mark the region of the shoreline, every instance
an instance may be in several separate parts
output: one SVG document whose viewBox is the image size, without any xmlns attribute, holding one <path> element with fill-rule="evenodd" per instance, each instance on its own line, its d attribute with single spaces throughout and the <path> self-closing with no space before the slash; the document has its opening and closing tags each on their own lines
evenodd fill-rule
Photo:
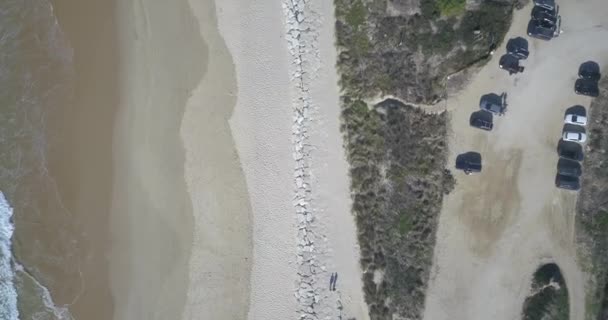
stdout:
<svg viewBox="0 0 608 320">
<path fill-rule="evenodd" d="M 218 29 L 214 0 L 189 0 L 190 6 L 199 23 L 199 31 L 207 46 L 208 56 L 207 69 L 201 81 L 193 91 L 187 103 L 180 131 L 186 152 L 185 175 L 194 213 L 194 240 L 189 265 L 189 282 L 186 305 L 181 319 L 197 319 L 201 313 L 212 319 L 246 319 L 249 307 L 252 255 L 252 216 L 250 199 L 243 169 L 235 144 L 235 138 L 228 122 L 236 108 L 238 90 L 234 62 Z"/>
<path fill-rule="evenodd" d="M 186 0 L 181 1 L 148 3 L 129 1 L 119 3 L 116 11 L 118 25 L 121 60 L 120 67 L 120 106 L 117 116 L 113 146 L 115 169 L 111 219 L 112 247 L 111 252 L 111 288 L 116 306 L 114 319 L 180 319 L 186 302 L 189 279 L 188 272 L 195 227 L 193 217 L 193 208 L 185 177 L 186 150 L 180 135 L 182 121 L 190 95 L 199 83 L 205 72 L 207 49 L 199 31 L 198 22 Z"/>
</svg>

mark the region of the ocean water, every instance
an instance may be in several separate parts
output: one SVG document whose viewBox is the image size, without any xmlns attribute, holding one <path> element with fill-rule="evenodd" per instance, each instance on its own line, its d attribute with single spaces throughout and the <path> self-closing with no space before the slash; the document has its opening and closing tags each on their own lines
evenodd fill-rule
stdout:
<svg viewBox="0 0 608 320">
<path fill-rule="evenodd" d="M 0 319 L 19 319 L 19 314 L 17 308 L 17 294 L 14 282 L 15 275 L 12 263 L 11 241 L 14 228 L 11 220 L 12 218 L 13 210 L 5 199 L 4 194 L 0 192 Z"/>
<path fill-rule="evenodd" d="M 15 239 L 19 237 L 24 257 L 29 254 L 27 242 L 29 237 L 27 233 L 19 234 L 19 223 L 34 221 L 41 215 L 49 214 L 46 206 L 40 206 L 41 201 L 34 200 L 41 194 L 52 192 L 48 187 L 51 183 L 47 168 L 47 154 L 52 145 L 47 129 L 47 116 L 69 95 L 71 84 L 72 52 L 61 32 L 50 3 L 46 0 L 1 0 L 0 5 L 0 320 L 60 320 L 72 318 L 66 306 L 56 306 L 50 293 L 43 284 L 50 280 L 38 266 L 24 264 L 13 256 Z M 55 258 L 41 256 L 38 260 Z"/>
</svg>

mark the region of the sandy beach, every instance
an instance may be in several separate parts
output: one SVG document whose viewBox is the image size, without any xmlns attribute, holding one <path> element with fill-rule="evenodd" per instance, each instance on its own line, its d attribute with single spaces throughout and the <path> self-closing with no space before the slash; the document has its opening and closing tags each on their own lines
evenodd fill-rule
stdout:
<svg viewBox="0 0 608 320">
<path fill-rule="evenodd" d="M 68 306 L 75 319 L 201 319 L 284 319 L 318 317 L 368 319 L 363 297 L 356 230 L 350 207 L 348 170 L 339 129 L 340 106 L 335 61 L 333 3 L 319 0 L 304 4 L 277 0 L 260 3 L 253 1 L 184 0 L 168 2 L 135 0 L 98 3 L 91 1 L 56 1 L 55 13 L 74 51 L 75 75 L 74 101 L 56 116 L 57 125 L 69 124 L 60 138 L 64 139 L 51 171 L 56 180 L 59 193 L 73 217 L 75 240 L 84 245 L 75 257 L 78 268 L 62 276 L 63 287 L 48 286 L 59 304 Z M 329 289 L 329 277 L 337 273 L 336 289 Z M 95 12 L 93 21 L 82 12 Z"/>
</svg>

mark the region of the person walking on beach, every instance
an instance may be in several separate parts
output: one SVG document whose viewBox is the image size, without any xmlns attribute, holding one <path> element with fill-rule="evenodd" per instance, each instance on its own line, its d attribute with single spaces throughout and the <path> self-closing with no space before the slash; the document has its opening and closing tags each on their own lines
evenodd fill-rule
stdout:
<svg viewBox="0 0 608 320">
<path fill-rule="evenodd" d="M 330 277 L 329 290 L 332 291 L 332 287 L 334 283 L 335 279 L 335 273 L 332 273 Z"/>
<path fill-rule="evenodd" d="M 336 289 L 336 285 L 338 277 L 338 275 L 336 271 L 333 282 L 333 288 L 332 286 L 331 291 L 335 291 Z"/>
</svg>

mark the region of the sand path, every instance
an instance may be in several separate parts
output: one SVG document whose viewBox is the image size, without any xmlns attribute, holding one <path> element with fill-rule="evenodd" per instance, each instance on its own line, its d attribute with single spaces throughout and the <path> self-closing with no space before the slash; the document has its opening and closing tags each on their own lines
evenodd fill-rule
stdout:
<svg viewBox="0 0 608 320">
<path fill-rule="evenodd" d="M 504 51 L 504 45 L 463 92 L 448 98 L 448 108 L 451 112 L 450 164 L 458 153 L 475 150 L 482 154 L 484 165 L 482 174 L 468 176 L 456 171 L 457 185 L 455 191 L 445 199 L 437 236 L 437 244 L 426 304 L 424 318 L 429 320 L 454 319 L 519 319 L 522 308 L 522 304 L 529 290 L 532 274 L 541 263 L 555 261 L 561 268 L 569 288 L 571 319 L 584 320 L 585 276 L 577 262 L 574 244 L 574 226 L 576 193 L 560 190 L 554 187 L 555 167 L 557 162 L 556 147 L 561 134 L 565 108 L 577 105 L 589 106 L 591 99 L 575 95 L 572 89 L 580 63 L 591 59 L 605 66 L 608 61 L 608 44 L 597 40 L 607 37 L 608 31 L 603 27 L 608 20 L 604 14 L 608 8 L 604 1 L 560 2 L 563 34 L 550 42 L 529 39 L 531 53 L 524 74 L 511 76 L 497 67 L 500 56 Z M 488 93 L 498 93 L 507 92 L 509 106 L 506 116 L 495 119 L 494 131 L 488 133 L 468 126 L 469 114 L 478 109 L 480 95 Z M 531 4 L 516 12 L 508 38 L 525 35 Z"/>
</svg>

